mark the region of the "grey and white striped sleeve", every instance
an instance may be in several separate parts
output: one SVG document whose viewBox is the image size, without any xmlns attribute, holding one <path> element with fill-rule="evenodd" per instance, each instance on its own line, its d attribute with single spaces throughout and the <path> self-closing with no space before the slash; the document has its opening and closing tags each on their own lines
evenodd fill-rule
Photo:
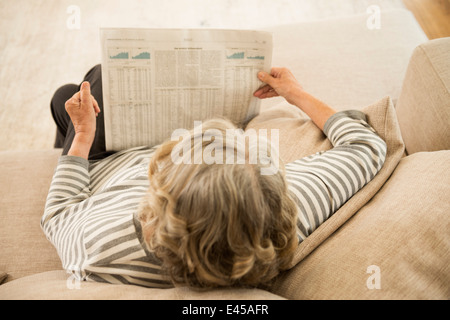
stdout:
<svg viewBox="0 0 450 320">
<path fill-rule="evenodd" d="M 149 150 L 134 150 L 134 152 L 123 153 L 124 157 L 116 160 L 113 164 L 111 158 L 103 160 L 104 172 L 99 176 L 97 181 L 103 181 L 102 176 L 110 177 L 109 182 L 102 184 L 104 189 L 96 193 L 91 177 L 92 175 L 90 163 L 82 158 L 67 156 L 60 157 L 48 195 L 44 214 L 41 220 L 41 226 L 47 238 L 56 247 L 64 268 L 79 280 L 91 280 L 103 282 L 133 284 L 151 287 L 172 287 L 171 283 L 166 279 L 161 269 L 161 263 L 154 255 L 145 249 L 140 224 L 135 215 L 140 202 L 148 187 L 147 169 L 145 160 L 149 157 Z M 108 167 L 116 173 L 111 176 Z M 115 165 L 119 165 L 124 170 L 118 170 Z"/>
<path fill-rule="evenodd" d="M 59 160 L 57 167 L 55 171 L 46 202 L 44 213 L 41 219 L 41 226 L 48 239 L 56 246 L 57 239 L 55 230 L 63 227 L 65 223 L 64 221 L 75 215 L 82 208 L 80 208 L 91 195 L 90 186 L 89 163 L 87 160 L 78 157 L 62 156 Z"/>
<path fill-rule="evenodd" d="M 91 192 L 90 189 L 89 162 L 83 158 L 66 156 L 62 156 L 59 160 L 57 167 L 55 171 L 46 202 L 44 214 L 41 220 L 41 226 L 45 229 L 51 220 L 59 215 L 66 213 L 70 208 L 75 209 L 74 207 L 90 197 Z"/>
<path fill-rule="evenodd" d="M 299 237 L 301 242 L 342 206 L 351 197 L 375 177 L 384 164 L 387 150 L 386 144 L 367 123 L 365 114 L 359 111 L 344 111 L 335 114 L 325 123 L 324 131 L 334 148 L 293 162 L 286 165 L 286 176 L 291 194 L 298 205 L 298 217 Z"/>
</svg>

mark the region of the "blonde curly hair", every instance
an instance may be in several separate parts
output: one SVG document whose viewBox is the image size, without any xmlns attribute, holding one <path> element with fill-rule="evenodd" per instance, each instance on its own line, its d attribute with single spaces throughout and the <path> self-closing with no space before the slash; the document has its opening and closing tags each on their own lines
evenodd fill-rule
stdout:
<svg viewBox="0 0 450 320">
<path fill-rule="evenodd" d="M 192 156 L 197 146 L 204 150 L 213 143 L 212 139 L 202 139 L 200 145 L 195 146 L 195 129 L 190 132 L 190 138 L 179 141 L 168 141 L 159 147 L 151 160 L 149 170 L 150 187 L 140 207 L 139 216 L 142 225 L 144 240 L 149 249 L 162 261 L 164 269 L 175 285 L 186 285 L 193 288 L 208 288 L 238 286 L 255 287 L 259 285 L 266 284 L 289 266 L 298 243 L 296 235 L 296 206 L 289 194 L 284 174 L 284 167 L 273 174 L 264 175 L 260 172 L 267 164 L 255 163 L 234 164 L 180 163 L 176 164 L 173 160 L 173 153 L 177 145 L 186 143 Z M 209 129 L 217 130 L 225 135 L 229 129 L 237 129 L 232 123 L 226 120 L 216 119 L 203 123 L 200 134 L 203 138 Z M 215 140 L 214 143 L 219 143 L 224 150 L 234 150 L 234 154 L 245 154 L 248 161 L 248 151 L 239 150 L 244 146 L 232 143 L 234 139 Z"/>
</svg>

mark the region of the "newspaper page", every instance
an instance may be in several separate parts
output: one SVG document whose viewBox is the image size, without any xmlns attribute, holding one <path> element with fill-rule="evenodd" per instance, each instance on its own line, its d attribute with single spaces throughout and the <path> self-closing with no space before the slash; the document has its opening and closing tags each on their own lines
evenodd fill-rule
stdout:
<svg viewBox="0 0 450 320">
<path fill-rule="evenodd" d="M 170 138 L 173 131 L 180 128 L 192 129 L 195 121 L 202 121 L 216 117 L 225 117 L 239 125 L 247 121 L 259 113 L 260 101 L 252 95 L 262 84 L 257 78 L 257 73 L 262 70 L 270 72 L 272 57 L 272 34 L 267 32 L 243 30 L 191 29 L 119 29 L 105 28 L 100 30 L 102 53 L 102 76 L 106 145 L 107 149 L 116 151 L 142 145 L 155 146 Z"/>
</svg>

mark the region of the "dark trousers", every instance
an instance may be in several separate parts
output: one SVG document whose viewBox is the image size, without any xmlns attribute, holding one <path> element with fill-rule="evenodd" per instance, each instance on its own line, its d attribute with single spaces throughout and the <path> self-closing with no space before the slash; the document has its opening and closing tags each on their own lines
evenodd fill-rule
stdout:
<svg viewBox="0 0 450 320">
<path fill-rule="evenodd" d="M 81 85 L 71 84 L 67 84 L 58 89 L 55 93 L 51 101 L 51 112 L 57 127 L 56 137 L 54 147 L 63 149 L 62 155 L 67 155 L 75 135 L 74 127 L 68 114 L 65 109 L 65 103 L 76 93 L 80 90 Z M 89 160 L 97 160 L 102 159 L 114 153 L 110 151 L 106 152 L 103 107 L 102 82 L 101 65 L 97 65 L 90 70 L 83 79 L 83 81 L 89 81 L 91 86 L 91 94 L 95 97 L 102 112 L 98 115 L 95 138 L 89 154 Z"/>
</svg>

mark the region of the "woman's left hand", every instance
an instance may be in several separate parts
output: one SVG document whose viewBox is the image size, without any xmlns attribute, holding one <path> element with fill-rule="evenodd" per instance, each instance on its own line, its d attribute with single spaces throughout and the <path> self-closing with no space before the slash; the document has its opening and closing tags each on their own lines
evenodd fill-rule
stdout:
<svg viewBox="0 0 450 320">
<path fill-rule="evenodd" d="M 96 100 L 91 94 L 89 82 L 83 82 L 81 86 L 81 90 L 75 94 L 72 98 L 67 101 L 65 105 L 66 110 L 70 117 L 75 130 L 75 135 L 71 149 L 68 154 L 69 155 L 79 156 L 87 159 L 87 157 L 95 137 L 96 127 L 96 118 L 100 112 L 100 109 Z"/>
<path fill-rule="evenodd" d="M 98 104 L 94 97 L 91 95 L 90 86 L 89 82 L 83 82 L 81 86 L 81 90 L 75 94 L 72 98 L 67 101 L 65 105 L 66 110 L 69 115 L 74 126 L 75 134 L 80 134 L 88 136 L 95 136 L 96 126 L 96 117 L 100 111 Z"/>
</svg>

